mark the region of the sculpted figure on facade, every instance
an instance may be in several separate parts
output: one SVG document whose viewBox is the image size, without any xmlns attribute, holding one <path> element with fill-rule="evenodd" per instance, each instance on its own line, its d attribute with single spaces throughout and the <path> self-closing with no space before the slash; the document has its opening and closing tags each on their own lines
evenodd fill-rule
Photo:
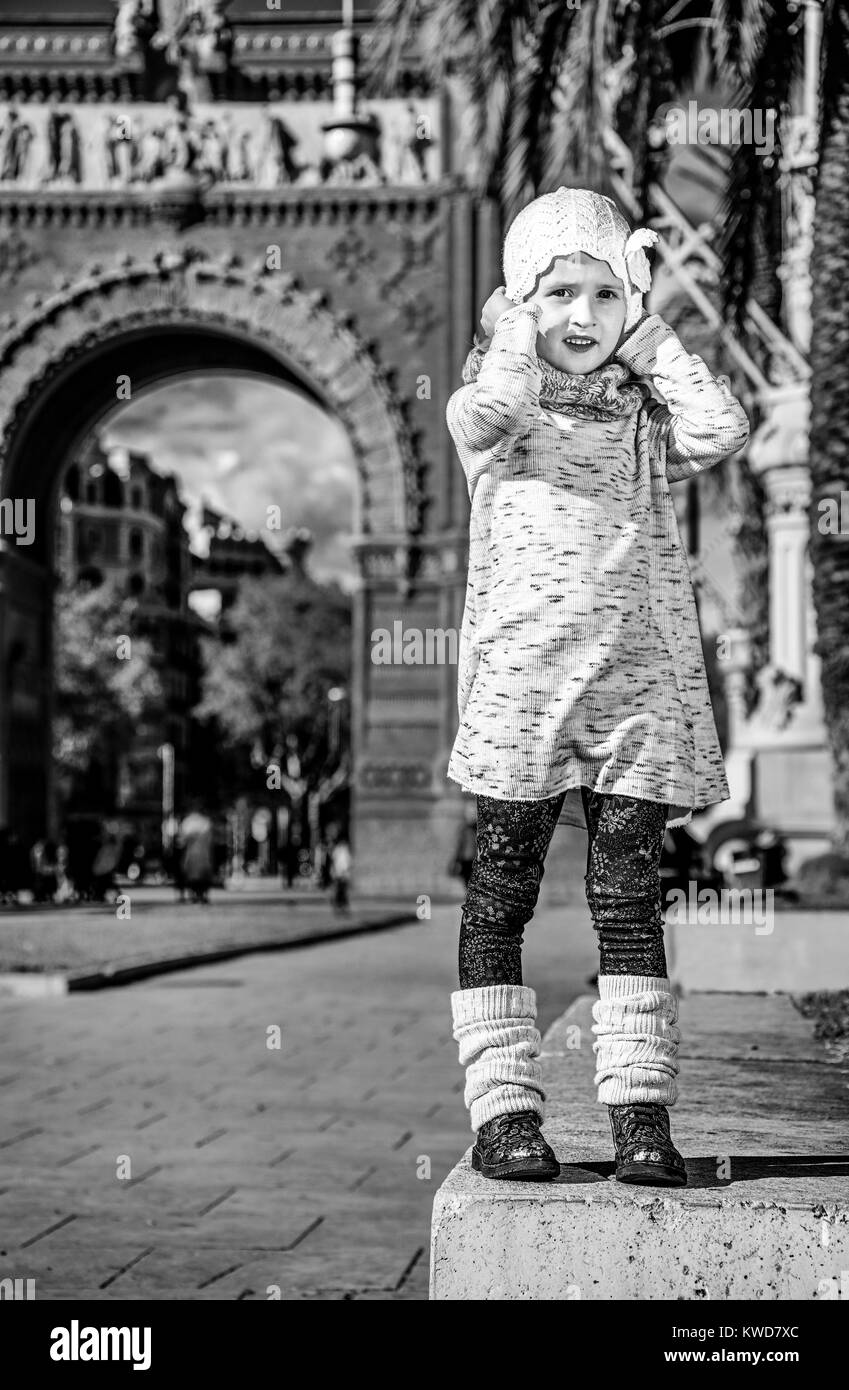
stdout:
<svg viewBox="0 0 849 1390">
<path fill-rule="evenodd" d="M 0 129 L 0 179 L 4 182 L 16 182 L 25 178 L 29 171 L 30 152 L 33 139 L 33 130 L 30 124 L 22 118 L 16 108 L 10 107 L 7 111 L 5 121 Z"/>
<path fill-rule="evenodd" d="M 142 59 L 155 28 L 154 0 L 116 0 L 117 12 L 113 24 L 112 44 L 115 57 L 120 63 L 128 64 L 134 59 Z"/>
<path fill-rule="evenodd" d="M 293 183 L 297 180 L 301 167 L 294 158 L 292 153 L 298 142 L 281 118 L 272 111 L 267 111 L 267 125 L 265 143 L 274 185 Z"/>
<path fill-rule="evenodd" d="M 227 71 L 232 51 L 232 30 L 225 16 L 226 0 L 160 0 L 159 9 L 160 28 L 151 39 L 151 47 L 162 51 L 167 61 L 177 70 L 180 89 L 193 101 L 211 100 L 213 93 L 209 76 Z"/>
<path fill-rule="evenodd" d="M 53 103 L 50 108 L 46 127 L 47 167 L 45 177 L 47 181 L 65 180 L 78 184 L 82 182 L 82 156 L 80 135 L 78 125 L 71 112 L 60 108 L 57 104 Z"/>
</svg>

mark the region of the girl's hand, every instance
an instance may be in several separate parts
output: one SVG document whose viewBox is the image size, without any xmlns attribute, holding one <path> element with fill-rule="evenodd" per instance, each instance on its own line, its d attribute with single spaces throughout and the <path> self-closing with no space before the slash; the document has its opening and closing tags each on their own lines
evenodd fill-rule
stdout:
<svg viewBox="0 0 849 1390">
<path fill-rule="evenodd" d="M 614 350 L 614 355 L 618 352 L 627 339 L 628 339 L 637 331 L 644 321 L 650 316 L 649 311 L 644 308 L 636 324 L 627 330 L 623 329 L 616 347 Z"/>
<path fill-rule="evenodd" d="M 503 312 L 516 307 L 513 301 L 506 297 L 503 286 L 499 286 L 492 294 L 486 302 L 481 312 L 481 328 L 486 339 L 491 337 L 497 320 Z"/>
</svg>

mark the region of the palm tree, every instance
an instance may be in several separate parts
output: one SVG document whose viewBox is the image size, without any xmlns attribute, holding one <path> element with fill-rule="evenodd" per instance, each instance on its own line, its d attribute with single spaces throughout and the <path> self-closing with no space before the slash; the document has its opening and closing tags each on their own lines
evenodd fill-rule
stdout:
<svg viewBox="0 0 849 1390">
<path fill-rule="evenodd" d="M 827 6 L 824 18 L 828 40 L 824 53 L 817 188 L 812 261 L 811 421 L 809 462 L 811 478 L 811 555 L 813 563 L 813 596 L 817 620 L 824 712 L 832 750 L 838 830 L 836 849 L 849 855 L 849 535 L 821 534 L 819 503 L 825 499 L 840 499 L 849 489 L 849 283 L 849 17 L 845 0 Z"/>
<path fill-rule="evenodd" d="M 567 173 L 593 187 L 604 188 L 609 181 L 609 159 L 599 134 L 616 125 L 619 87 L 630 87 L 621 112 L 624 126 L 655 110 L 675 96 L 670 55 L 684 65 L 687 48 L 671 35 L 666 47 L 652 43 L 653 20 L 667 10 L 666 0 L 639 0 L 626 8 L 619 0 L 588 0 L 574 9 L 564 0 L 386 0 L 381 0 L 366 72 L 371 92 L 393 92 L 409 50 L 415 45 L 428 76 L 437 85 L 456 80 L 461 87 L 468 122 L 468 144 L 476 165 L 473 177 L 479 191 L 497 197 L 507 220 L 534 194 L 561 183 Z M 639 71 L 642 81 L 628 85 L 627 73 Z"/>
<path fill-rule="evenodd" d="M 721 191 L 721 306 L 731 326 L 746 337 L 746 304 L 754 299 L 775 323 L 781 315 L 780 265 L 784 248 L 786 187 L 780 160 L 781 119 L 789 113 L 801 79 L 806 6 L 802 0 L 583 0 L 573 9 L 567 0 L 381 0 L 367 74 L 372 92 L 392 92 L 406 55 L 414 46 L 432 83 L 458 89 L 465 107 L 476 191 L 497 198 L 505 225 L 528 199 L 566 182 L 610 192 L 613 168 L 624 156 L 638 205 L 648 206 L 650 184 L 661 182 L 669 148 L 652 137 L 664 105 L 714 84 L 731 107 L 779 112 L 778 141 L 773 157 L 767 159 L 751 144 L 739 144 L 731 155 L 705 150 L 697 178 Z M 821 70 L 816 98 L 819 143 L 812 287 L 811 549 L 825 718 L 834 760 L 839 850 L 849 854 L 849 543 L 818 531 L 819 502 L 849 489 L 849 0 L 822 0 Z M 764 353 L 759 341 L 746 342 L 755 359 Z"/>
</svg>

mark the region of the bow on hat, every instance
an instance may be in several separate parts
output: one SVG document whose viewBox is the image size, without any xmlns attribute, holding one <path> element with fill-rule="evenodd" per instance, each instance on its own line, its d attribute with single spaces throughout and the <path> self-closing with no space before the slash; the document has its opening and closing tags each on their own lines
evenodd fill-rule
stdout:
<svg viewBox="0 0 849 1390">
<path fill-rule="evenodd" d="M 651 228 L 640 228 L 631 233 L 625 244 L 623 252 L 628 273 L 633 285 L 643 293 L 647 292 L 651 286 L 651 271 L 644 248 L 655 245 L 659 240 L 659 234 Z"/>
</svg>

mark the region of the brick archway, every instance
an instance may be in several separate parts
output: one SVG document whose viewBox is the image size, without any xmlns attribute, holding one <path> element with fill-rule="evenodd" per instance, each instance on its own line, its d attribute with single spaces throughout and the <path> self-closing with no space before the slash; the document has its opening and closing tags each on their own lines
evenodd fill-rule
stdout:
<svg viewBox="0 0 849 1390">
<path fill-rule="evenodd" d="M 31 475 L 32 460 L 22 461 L 20 446 L 27 425 L 53 383 L 76 362 L 106 342 L 165 328 L 216 331 L 266 354 L 280 365 L 280 375 L 296 382 L 339 417 L 351 440 L 360 478 L 360 531 L 365 535 L 410 538 L 420 531 L 424 498 L 421 466 L 403 406 L 392 388 L 392 374 L 377 359 L 375 349 L 360 338 L 346 317 L 335 317 L 323 292 L 301 290 L 294 277 L 282 271 L 245 272 L 231 256 L 219 262 L 188 249 L 154 255 L 149 261 L 135 262 L 128 257 L 109 270 L 98 266 L 50 296 L 35 297 L 26 312 L 0 322 L 0 495 L 15 496 L 23 475 Z M 156 379 L 154 363 L 147 383 Z"/>
<path fill-rule="evenodd" d="M 373 542 L 411 552 L 422 525 L 424 498 L 422 474 L 414 438 L 388 372 L 346 318 L 335 317 L 323 292 L 306 292 L 292 276 L 280 271 L 245 271 L 231 256 L 219 261 L 188 248 L 135 261 L 127 257 L 110 269 L 96 267 L 0 322 L 0 497 L 34 499 L 37 543 L 25 548 L 0 539 L 0 655 L 14 652 L 17 665 L 13 695 L 11 663 L 0 692 L 0 824 L 19 816 L 25 824 L 44 825 L 51 802 L 50 714 L 52 698 L 52 543 L 55 496 L 62 465 L 78 441 L 115 400 L 116 372 L 131 375 L 133 393 L 182 372 L 229 364 L 294 384 L 338 417 L 350 439 L 359 479 L 356 524 L 360 556 Z M 356 727 L 363 704 L 365 643 L 355 639 L 352 700 Z M 362 640 L 364 599 L 355 593 L 355 630 Z"/>
</svg>

